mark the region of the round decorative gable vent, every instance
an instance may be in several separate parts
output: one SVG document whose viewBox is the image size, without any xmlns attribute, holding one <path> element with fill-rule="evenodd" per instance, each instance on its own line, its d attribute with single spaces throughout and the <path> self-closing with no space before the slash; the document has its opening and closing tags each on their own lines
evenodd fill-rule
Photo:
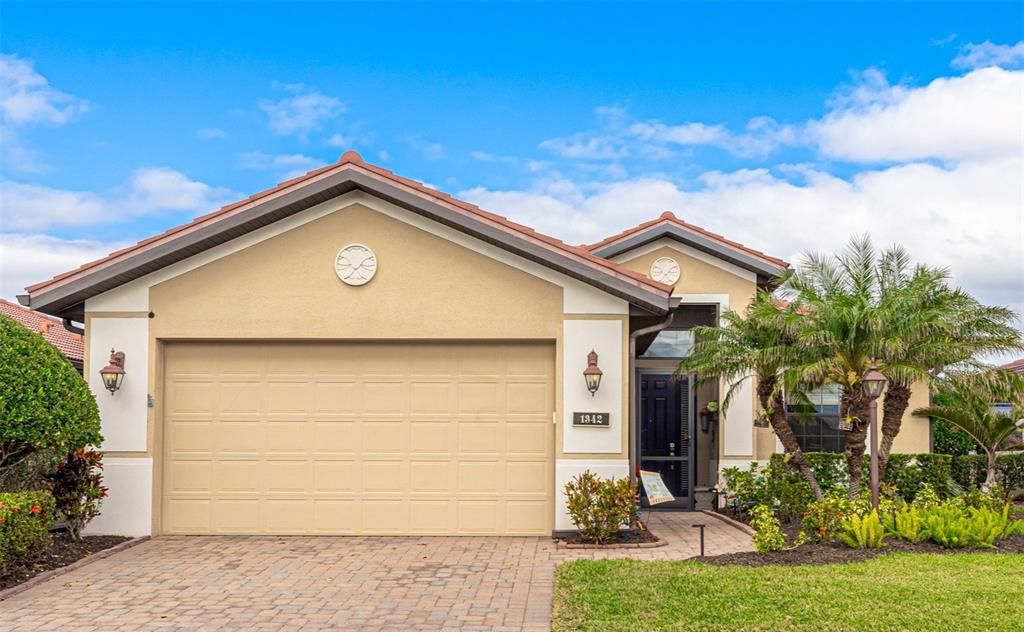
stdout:
<svg viewBox="0 0 1024 632">
<path fill-rule="evenodd" d="M 345 246 L 338 253 L 335 260 L 335 271 L 341 281 L 350 286 L 361 286 L 367 284 L 374 276 L 377 270 L 377 259 L 373 250 L 362 244 L 354 243 Z"/>
<path fill-rule="evenodd" d="M 680 267 L 677 261 L 669 257 L 661 257 L 653 262 L 650 269 L 650 277 L 655 281 L 669 285 L 674 285 L 679 281 L 680 275 Z"/>
</svg>

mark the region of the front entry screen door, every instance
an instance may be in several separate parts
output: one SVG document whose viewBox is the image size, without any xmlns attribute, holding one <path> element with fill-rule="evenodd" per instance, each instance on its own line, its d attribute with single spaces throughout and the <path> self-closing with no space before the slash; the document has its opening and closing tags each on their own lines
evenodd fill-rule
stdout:
<svg viewBox="0 0 1024 632">
<path fill-rule="evenodd" d="M 640 453 L 641 469 L 659 472 L 667 486 L 677 500 L 673 503 L 662 504 L 657 507 L 690 508 L 692 495 L 691 488 L 691 465 L 693 461 L 693 446 L 692 437 L 693 423 L 691 394 L 687 377 L 675 378 L 669 374 L 640 374 L 639 426 L 640 432 Z M 642 503 L 647 506 L 646 499 Z"/>
</svg>

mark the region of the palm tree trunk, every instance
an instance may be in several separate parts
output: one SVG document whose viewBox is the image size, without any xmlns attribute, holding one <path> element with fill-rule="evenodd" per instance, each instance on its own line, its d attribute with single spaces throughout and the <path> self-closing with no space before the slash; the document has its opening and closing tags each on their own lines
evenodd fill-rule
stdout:
<svg viewBox="0 0 1024 632">
<path fill-rule="evenodd" d="M 770 422 L 784 449 L 785 453 L 789 456 L 790 462 L 805 479 L 809 485 L 816 500 L 821 500 L 823 495 L 813 470 L 808 463 L 799 445 L 798 439 L 792 429 L 786 416 L 784 400 L 777 398 L 772 403 L 772 413 L 770 417 Z"/>
<path fill-rule="evenodd" d="M 895 439 L 901 428 L 903 416 L 908 407 L 911 394 L 911 385 L 891 381 L 888 385 L 884 399 L 879 452 L 879 474 L 880 480 L 884 479 L 887 462 Z"/>
<path fill-rule="evenodd" d="M 866 451 L 866 443 L 869 409 L 867 400 L 859 384 L 854 387 L 844 386 L 841 400 L 840 413 L 842 417 L 853 417 L 853 430 L 844 431 L 845 448 L 844 453 L 847 464 L 849 476 L 849 498 L 854 501 L 859 494 L 863 465 L 863 457 Z"/>
<path fill-rule="evenodd" d="M 782 444 L 785 453 L 789 458 L 789 462 L 807 481 L 816 499 L 822 499 L 823 495 L 813 470 L 809 465 L 801 449 L 797 438 L 786 417 L 785 404 L 781 396 L 773 395 L 776 383 L 771 379 L 758 381 L 757 391 L 760 404 L 763 410 L 771 410 L 769 421 L 776 435 Z"/>
<path fill-rule="evenodd" d="M 981 491 L 988 493 L 995 488 L 997 471 L 996 467 L 997 457 L 997 452 L 994 450 L 986 450 L 987 458 L 987 463 L 986 478 L 984 483 L 981 487 Z"/>
</svg>

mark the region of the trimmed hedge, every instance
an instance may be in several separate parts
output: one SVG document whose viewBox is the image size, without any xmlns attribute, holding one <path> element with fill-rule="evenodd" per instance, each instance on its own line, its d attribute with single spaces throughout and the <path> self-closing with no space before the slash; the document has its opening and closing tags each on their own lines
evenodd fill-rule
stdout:
<svg viewBox="0 0 1024 632">
<path fill-rule="evenodd" d="M 0 493 L 0 569 L 12 557 L 23 554 L 46 544 L 50 541 L 49 529 L 53 521 L 54 511 L 54 500 L 51 494 L 45 491 Z"/>
<path fill-rule="evenodd" d="M 923 485 L 928 484 L 941 496 L 952 496 L 958 491 L 978 488 L 985 478 L 986 458 L 982 455 L 953 456 L 944 454 L 927 453 L 914 455 L 891 453 L 882 483 L 896 486 L 900 495 L 911 502 Z M 823 492 L 845 485 L 848 479 L 844 456 L 840 453 L 805 453 L 808 463 L 815 473 Z M 997 460 L 997 479 L 1008 492 L 1024 489 L 1024 451 L 1001 455 Z M 863 481 L 868 481 L 870 469 L 870 458 L 865 455 L 862 473 Z M 781 454 L 774 454 L 771 461 L 776 468 L 782 465 L 785 457 Z M 804 480 L 796 472 L 790 472 L 794 482 L 798 484 Z"/>
<path fill-rule="evenodd" d="M 85 382 L 68 360 L 39 334 L 30 330 L 6 316 L 0 316 L 0 448 L 0 475 L 37 451 L 50 451 L 55 454 L 62 454 L 101 443 L 100 422 L 96 401 Z"/>
</svg>

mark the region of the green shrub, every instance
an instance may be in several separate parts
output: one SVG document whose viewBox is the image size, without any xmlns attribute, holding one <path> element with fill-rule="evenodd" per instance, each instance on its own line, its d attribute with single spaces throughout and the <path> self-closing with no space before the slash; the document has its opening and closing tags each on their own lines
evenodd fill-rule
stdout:
<svg viewBox="0 0 1024 632">
<path fill-rule="evenodd" d="M 843 528 L 844 521 L 853 514 L 853 505 L 847 498 L 844 490 L 838 489 L 830 492 L 821 500 L 810 503 L 805 512 L 801 524 L 801 532 L 808 538 L 822 542 L 835 540 Z"/>
<path fill-rule="evenodd" d="M 980 454 L 967 454 L 954 457 L 952 462 L 951 473 L 953 480 L 961 489 L 966 490 L 979 487 L 984 482 L 986 475 L 987 456 Z"/>
<path fill-rule="evenodd" d="M 854 515 L 850 516 L 844 521 L 842 530 L 838 534 L 839 539 L 852 548 L 879 548 L 884 544 L 885 531 L 877 511 L 873 510 L 865 516 Z"/>
<path fill-rule="evenodd" d="M 54 500 L 48 492 L 39 491 L 30 492 L 0 492 L 0 569 L 12 557 L 24 554 L 44 545 L 50 541 L 49 530 L 53 520 Z"/>
<path fill-rule="evenodd" d="M 751 511 L 752 517 L 751 526 L 755 531 L 753 541 L 756 552 L 763 553 L 781 551 L 786 548 L 786 542 L 779 523 L 773 510 L 765 505 L 757 505 Z"/>
<path fill-rule="evenodd" d="M 80 450 L 70 453 L 58 463 L 54 472 L 47 477 L 57 510 L 67 526 L 69 533 L 74 540 L 81 540 L 81 532 L 88 523 L 100 513 L 100 506 L 103 498 L 107 496 L 107 488 L 102 486 L 102 454 L 93 450 Z"/>
<path fill-rule="evenodd" d="M 945 548 L 959 548 L 970 546 L 974 539 L 972 532 L 972 524 L 962 508 L 955 503 L 942 503 L 928 508 L 923 515 L 924 525 L 930 539 Z"/>
<path fill-rule="evenodd" d="M 765 488 L 766 499 L 774 503 L 777 509 L 780 519 L 788 522 L 792 522 L 801 518 L 814 497 L 807 482 L 800 474 L 790 467 L 789 462 L 784 459 L 772 459 L 769 464 L 765 478 Z"/>
<path fill-rule="evenodd" d="M 727 495 L 732 503 L 739 508 L 767 502 L 769 501 L 765 475 L 761 470 L 759 464 L 755 462 L 751 462 L 749 469 L 743 469 L 736 467 L 730 467 L 722 469 L 722 477 L 725 483 Z"/>
<path fill-rule="evenodd" d="M 582 473 L 565 485 L 564 489 L 567 499 L 567 510 L 573 523 L 579 530 L 586 540 L 600 544 L 608 541 L 617 535 L 620 529 L 628 525 L 637 512 L 637 487 L 627 478 L 603 480 L 588 470 Z"/>
<path fill-rule="evenodd" d="M 1008 493 L 1021 492 L 1024 488 L 1024 451 L 1019 451 L 1015 453 L 1002 455 L 997 458 L 996 466 L 997 470 L 997 477 Z"/>
<path fill-rule="evenodd" d="M 102 441 L 98 409 L 94 398 L 83 379 L 65 357 L 39 334 L 31 331 L 8 317 L 0 316 L 0 479 L 8 468 L 37 451 L 50 449 L 60 454 L 80 449 L 90 444 L 97 445 Z"/>
<path fill-rule="evenodd" d="M 925 528 L 924 519 L 916 506 L 909 504 L 904 504 L 897 510 L 883 514 L 887 533 L 902 540 L 914 543 L 921 543 L 929 537 Z"/>
<path fill-rule="evenodd" d="M 1011 527 L 1010 504 L 1004 504 L 1001 509 L 994 509 L 990 507 L 969 507 L 970 535 L 972 545 L 988 548 L 993 548 L 996 542 L 1007 536 L 1011 531 L 1015 531 L 1016 527 Z"/>
<path fill-rule="evenodd" d="M 964 456 L 980 450 L 980 445 L 966 433 L 944 419 L 932 418 L 933 448 L 934 453 L 956 456 Z"/>
</svg>

